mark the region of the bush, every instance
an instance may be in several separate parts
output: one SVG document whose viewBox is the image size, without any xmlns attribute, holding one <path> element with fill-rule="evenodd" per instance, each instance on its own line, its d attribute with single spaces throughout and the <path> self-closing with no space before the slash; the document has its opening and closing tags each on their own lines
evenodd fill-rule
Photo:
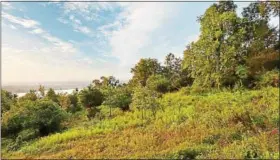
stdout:
<svg viewBox="0 0 280 160">
<path fill-rule="evenodd" d="M 3 90 L 1 90 L 1 115 L 5 112 L 9 110 L 10 110 L 11 107 L 14 103 L 16 99 L 15 95 L 14 95 L 11 93 L 7 91 Z"/>
<path fill-rule="evenodd" d="M 147 109 L 152 111 L 154 116 L 155 116 L 156 110 L 157 110 L 159 105 L 158 104 L 157 99 L 159 96 L 159 94 L 155 91 L 150 90 L 146 87 L 140 87 L 142 86 L 135 88 L 132 99 L 132 105 L 133 109 L 142 110 L 142 118 L 144 118 L 144 113 Z"/>
<path fill-rule="evenodd" d="M 38 136 L 44 136 L 49 134 L 60 130 L 60 124 L 66 117 L 65 111 L 64 111 L 54 102 L 46 100 L 39 100 L 35 101 L 25 101 L 19 104 L 21 106 L 13 106 L 11 110 L 7 112 L 3 115 L 2 128 L 2 137 L 9 136 L 18 137 L 20 134 L 23 140 L 28 140 L 34 138 Z"/>
<path fill-rule="evenodd" d="M 156 92 L 164 93 L 170 90 L 170 85 L 169 85 L 170 83 L 167 78 L 162 75 L 153 75 L 149 77 L 147 81 L 147 87 L 151 90 L 158 91 Z"/>
<path fill-rule="evenodd" d="M 270 86 L 277 87 L 279 87 L 279 70 L 275 69 L 274 70 L 265 72 L 265 73 L 257 77 L 256 87 L 258 88 Z"/>
</svg>

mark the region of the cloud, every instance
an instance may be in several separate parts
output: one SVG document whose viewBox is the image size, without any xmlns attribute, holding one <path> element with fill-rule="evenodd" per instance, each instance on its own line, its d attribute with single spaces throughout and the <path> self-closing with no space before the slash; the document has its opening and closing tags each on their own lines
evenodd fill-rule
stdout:
<svg viewBox="0 0 280 160">
<path fill-rule="evenodd" d="M 25 28 L 35 28 L 40 25 L 40 23 L 31 19 L 26 19 L 13 16 L 4 12 L 2 13 L 2 17 L 13 23 L 23 26 Z"/>
<path fill-rule="evenodd" d="M 97 19 L 99 16 L 99 12 L 104 11 L 110 11 L 114 9 L 113 5 L 115 4 L 112 2 L 66 2 L 68 3 L 63 3 L 62 9 L 64 10 L 64 14 L 67 14 L 76 13 L 83 17 L 85 19 L 89 21 L 93 20 L 97 20 Z"/>
<path fill-rule="evenodd" d="M 12 3 L 6 2 L 1 2 L 2 6 L 2 9 L 5 10 L 10 10 L 15 8 L 10 4 Z"/>
<path fill-rule="evenodd" d="M 51 43 L 62 51 L 66 53 L 66 54 L 73 53 L 77 52 L 77 51 L 72 44 L 64 41 L 52 35 L 46 31 L 45 31 L 41 28 L 40 27 L 40 23 L 34 20 L 17 17 L 14 16 L 6 13 L 3 13 L 3 18 L 4 18 L 10 22 L 21 26 L 25 28 L 30 29 L 29 33 L 35 34 L 46 40 Z"/>
<path fill-rule="evenodd" d="M 20 28 L 16 31 L 6 26 L 3 27 L 2 48 L 2 79 L 3 84 L 14 83 L 19 82 L 23 83 L 25 82 L 30 83 L 35 82 L 58 81 L 90 81 L 103 75 L 109 76 L 114 74 L 111 68 L 115 68 L 115 64 L 107 63 L 105 67 L 100 64 L 101 59 L 95 60 L 82 54 L 76 48 L 73 54 L 70 53 L 74 51 L 70 48 L 63 48 L 63 46 L 68 46 L 66 42 L 60 40 L 56 37 L 47 34 L 37 33 L 42 36 L 37 36 L 28 32 L 23 32 Z M 48 44 L 43 40 L 48 39 Z M 58 44 L 56 43 L 66 43 L 66 44 Z"/>
<path fill-rule="evenodd" d="M 111 31 L 111 35 L 109 38 L 109 43 L 111 47 L 111 55 L 117 57 L 120 61 L 122 66 L 127 66 L 125 65 L 131 66 L 131 64 L 135 64 L 137 60 L 141 57 L 141 53 L 139 52 L 142 48 L 151 43 L 151 39 L 150 34 L 163 24 L 172 14 L 171 10 L 173 6 L 171 4 L 161 3 L 128 3 L 123 6 L 123 12 L 120 13 L 116 21 L 123 21 L 124 23 L 120 25 L 116 22 L 113 26 L 118 24 L 119 29 Z"/>
</svg>

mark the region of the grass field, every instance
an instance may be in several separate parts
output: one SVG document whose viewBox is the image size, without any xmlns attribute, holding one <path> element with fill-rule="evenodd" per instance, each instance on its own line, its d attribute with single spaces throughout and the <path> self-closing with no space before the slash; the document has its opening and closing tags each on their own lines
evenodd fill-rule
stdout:
<svg viewBox="0 0 280 160">
<path fill-rule="evenodd" d="M 116 109 L 113 110 L 113 117 L 106 117 L 101 121 L 97 118 L 87 122 L 84 113 L 71 118 L 72 127 L 62 132 L 43 137 L 24 144 L 21 148 L 16 151 L 7 151 L 2 140 L 2 157 L 5 158 L 77 158 L 208 158 L 263 158 L 279 158 L 279 139 L 278 135 L 279 119 L 279 89 L 270 87 L 257 90 L 224 91 L 200 92 L 192 92 L 187 88 L 182 88 L 179 92 L 165 94 L 159 101 L 160 106 L 155 115 L 148 111 L 145 111 L 143 119 L 140 111 L 123 112 Z M 101 112 L 107 115 L 108 110 L 105 107 Z"/>
</svg>

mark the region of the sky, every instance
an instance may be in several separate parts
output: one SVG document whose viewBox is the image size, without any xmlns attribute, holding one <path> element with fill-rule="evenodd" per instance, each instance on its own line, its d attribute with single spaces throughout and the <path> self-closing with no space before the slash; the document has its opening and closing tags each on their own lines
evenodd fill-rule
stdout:
<svg viewBox="0 0 280 160">
<path fill-rule="evenodd" d="M 199 33 L 199 25 L 197 21 L 197 17 L 203 14 L 205 11 L 213 2 L 182 2 L 178 3 L 174 2 L 170 3 L 150 2 L 35 2 L 2 2 L 2 42 L 1 46 L 2 50 L 2 70 L 1 72 L 2 84 L 44 82 L 71 81 L 87 81 L 89 82 L 102 76 L 108 76 L 112 75 L 123 81 L 127 81 L 132 76 L 130 72 L 131 68 L 138 62 L 140 58 L 156 58 L 162 63 L 166 55 L 171 52 L 180 57 L 183 57 L 183 52 L 187 44 L 198 39 Z M 239 15 L 243 7 L 245 7 L 250 3 L 246 2 L 237 2 L 238 7 L 237 11 Z M 271 25 L 279 25 L 278 19 L 274 17 L 271 21 Z"/>
</svg>

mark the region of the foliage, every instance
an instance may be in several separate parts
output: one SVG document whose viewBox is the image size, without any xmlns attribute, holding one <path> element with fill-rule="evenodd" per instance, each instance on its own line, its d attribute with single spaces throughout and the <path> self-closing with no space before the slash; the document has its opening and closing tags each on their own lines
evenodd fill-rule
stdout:
<svg viewBox="0 0 280 160">
<path fill-rule="evenodd" d="M 133 73 L 133 76 L 132 81 L 134 81 L 135 85 L 141 84 L 142 86 L 146 86 L 146 82 L 149 77 L 154 74 L 157 74 L 161 72 L 161 67 L 157 60 L 155 59 L 147 58 L 149 59 L 140 59 L 140 61 L 136 64 L 134 68 L 131 69 L 131 73 Z"/>
<path fill-rule="evenodd" d="M 248 7 L 245 7 L 242 13 L 243 17 L 244 17 L 243 22 L 243 27 L 246 31 L 245 42 L 247 46 L 248 52 L 249 56 L 254 56 L 258 55 L 262 51 L 268 48 L 272 48 L 277 46 L 277 41 L 278 33 L 277 28 L 273 28 L 269 26 L 269 20 L 272 9 L 270 3 L 264 2 L 253 2 L 255 3 L 251 3 Z"/>
<path fill-rule="evenodd" d="M 119 88 L 114 88 L 109 90 L 106 97 L 105 102 L 104 100 L 103 104 L 109 106 L 110 108 L 110 117 L 111 115 L 111 111 L 112 107 L 117 107 L 124 111 L 128 110 L 131 102 L 131 94 L 127 88 L 125 87 L 117 87 Z"/>
<path fill-rule="evenodd" d="M 36 101 L 38 98 L 38 94 L 37 96 L 36 90 L 31 90 L 23 96 L 18 99 L 21 101 L 27 101 L 25 100 Z"/>
<path fill-rule="evenodd" d="M 258 87 L 258 88 L 271 86 L 275 87 L 279 87 L 279 82 L 280 84 L 279 77 L 279 70 L 277 69 L 274 70 L 265 72 L 265 73 L 260 75 L 257 79 L 258 79 L 256 87 Z"/>
<path fill-rule="evenodd" d="M 158 75 L 153 75 L 148 78 L 147 81 L 147 88 L 149 88 L 151 90 L 156 91 L 160 93 L 165 93 L 170 90 L 170 86 L 171 87 L 167 78 L 162 75 L 156 74 Z"/>
<path fill-rule="evenodd" d="M 91 86 L 88 86 L 88 87 L 80 91 L 79 96 L 80 101 L 83 106 L 87 108 L 89 114 L 88 116 L 90 117 L 95 116 L 98 111 L 98 109 L 96 107 L 102 104 L 104 99 L 104 97 L 102 93 L 97 89 Z"/>
<path fill-rule="evenodd" d="M 44 97 L 45 95 L 45 87 L 41 85 L 40 84 L 38 91 L 39 91 L 41 96 Z"/>
<path fill-rule="evenodd" d="M 74 113 L 81 110 L 81 106 L 79 102 L 78 95 L 78 91 L 74 91 L 72 94 L 68 95 L 68 97 L 70 101 L 70 107 L 68 109 L 69 112 Z"/>
<path fill-rule="evenodd" d="M 58 103 L 59 102 L 58 97 L 58 96 L 52 88 L 50 88 L 47 93 L 46 96 L 46 98 L 53 101 L 54 102 Z"/>
<path fill-rule="evenodd" d="M 235 6 L 230 2 L 224 2 L 220 1 L 219 4 L 215 4 L 208 8 L 204 14 L 199 20 L 201 25 L 201 33 L 198 41 L 191 44 L 189 48 L 184 52 L 184 67 L 190 69 L 192 78 L 194 78 L 195 83 L 202 86 L 209 87 L 219 87 L 225 84 L 231 78 L 235 77 L 238 79 L 236 75 L 236 70 L 239 65 L 243 65 L 246 55 L 243 49 L 242 42 L 237 39 L 241 39 L 244 35 L 245 31 L 240 25 L 242 21 L 237 15 L 235 11 Z"/>
<path fill-rule="evenodd" d="M 253 156 L 255 152 L 259 159 L 277 158 L 279 149 L 279 138 L 277 134 L 272 134 L 272 130 L 278 127 L 276 122 L 272 117 L 278 117 L 278 88 L 263 88 L 260 90 L 230 91 L 225 91 L 209 92 L 205 95 L 186 93 L 185 88 L 175 93 L 167 93 L 159 100 L 159 104 L 162 109 L 156 112 L 155 118 L 150 118 L 148 115 L 144 121 L 141 117 L 141 112 L 125 112 L 124 114 L 100 121 L 92 121 L 88 126 L 81 125 L 61 133 L 57 133 L 37 140 L 21 147 L 20 152 L 12 152 L 8 157 L 6 152 L 2 157 L 41 158 L 68 158 L 72 156 L 76 158 L 117 158 L 121 159 L 130 158 L 142 158 L 161 159 L 166 158 L 170 159 L 187 158 L 194 157 L 200 159 L 240 159 Z M 264 119 L 261 124 L 258 119 Z M 147 109 L 147 113 L 152 112 Z"/>
<path fill-rule="evenodd" d="M 59 94 L 58 97 L 59 104 L 62 108 L 63 109 L 67 111 L 70 110 L 71 105 L 71 101 L 69 97 L 66 93 L 62 94 Z"/>
<path fill-rule="evenodd" d="M 6 112 L 10 110 L 11 106 L 15 103 L 16 99 L 16 95 L 13 95 L 12 93 L 5 90 L 2 90 L 1 88 L 1 115 Z"/>
<path fill-rule="evenodd" d="M 39 136 L 37 135 L 44 136 L 50 133 L 60 130 L 60 125 L 64 118 L 65 118 L 65 114 L 60 108 L 57 104 L 51 101 L 43 100 L 37 100 L 35 101 L 25 101 L 19 104 L 21 106 L 13 106 L 10 111 L 6 112 L 3 116 L 2 127 L 2 136 L 4 137 L 9 136 L 13 136 L 17 137 L 20 135 L 24 140 L 34 136 Z"/>
<path fill-rule="evenodd" d="M 159 97 L 158 93 L 155 91 L 151 90 L 146 87 L 138 86 L 140 87 L 135 88 L 132 98 L 132 104 L 131 104 L 133 109 L 141 110 L 142 112 L 142 119 L 144 118 L 145 110 L 152 110 L 154 116 L 158 107 L 157 98 Z"/>
</svg>

